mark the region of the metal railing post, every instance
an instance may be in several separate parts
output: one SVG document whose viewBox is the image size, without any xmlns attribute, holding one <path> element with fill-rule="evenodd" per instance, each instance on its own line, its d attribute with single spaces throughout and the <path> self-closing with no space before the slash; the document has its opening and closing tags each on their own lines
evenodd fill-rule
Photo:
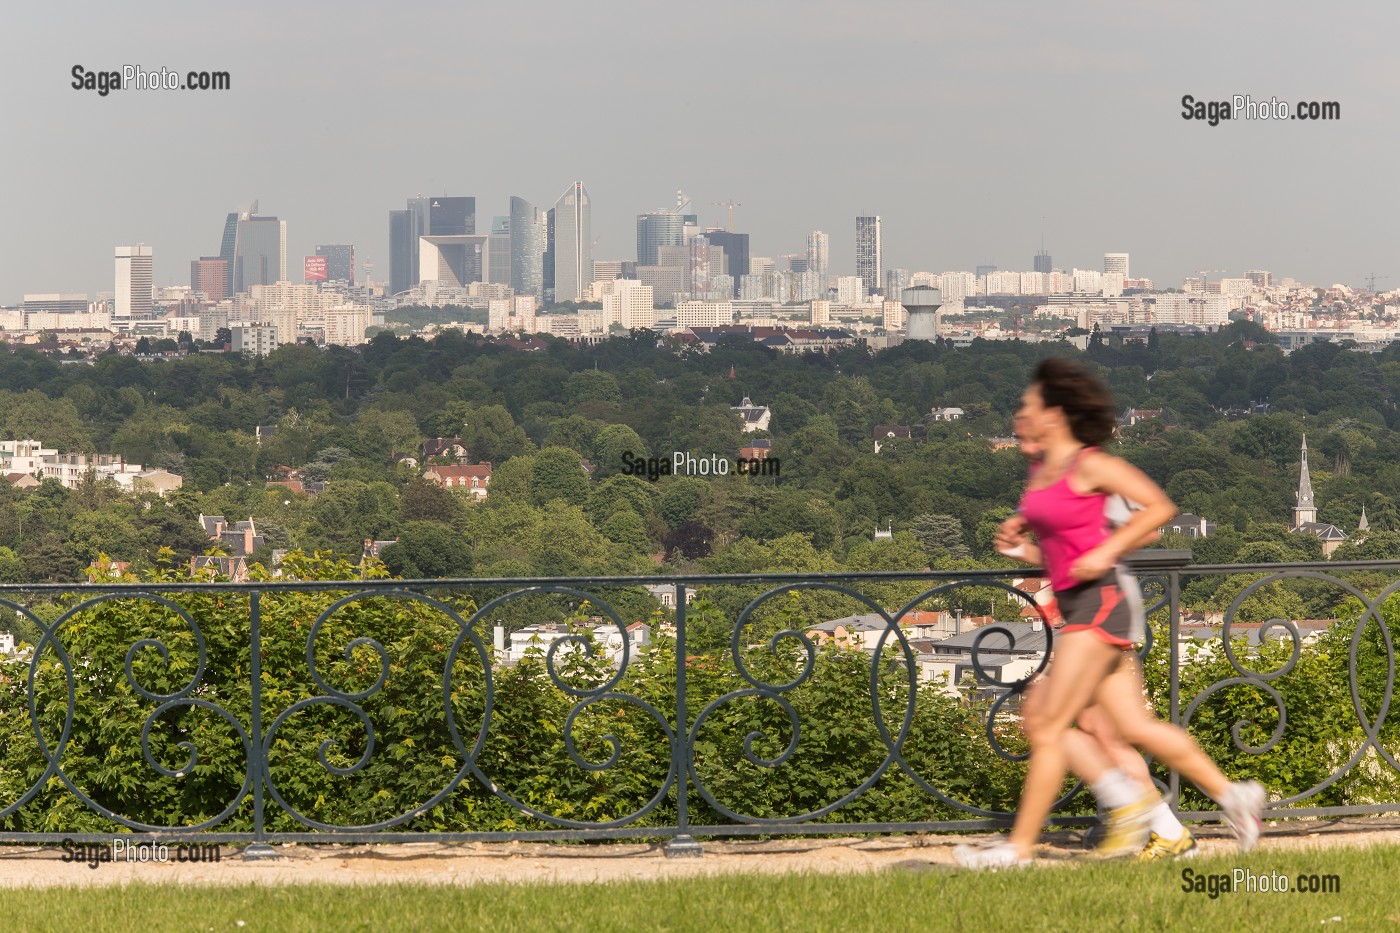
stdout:
<svg viewBox="0 0 1400 933">
<path fill-rule="evenodd" d="M 668 857 L 701 857 L 704 849 L 689 833 L 688 798 L 688 779 L 691 754 L 689 725 L 686 698 L 686 675 L 687 659 L 686 636 L 686 591 L 684 583 L 678 583 L 675 588 L 676 600 L 676 664 L 677 668 L 676 721 L 676 739 L 673 745 L 674 765 L 676 772 L 677 804 L 677 826 L 680 833 L 665 845 L 664 853 Z"/>
<path fill-rule="evenodd" d="M 263 752 L 263 738 L 261 716 L 261 655 L 260 592 L 255 590 L 249 595 L 251 662 L 250 666 L 251 686 L 250 734 L 251 758 L 248 764 L 253 776 L 252 786 L 254 830 L 254 841 L 245 847 L 242 857 L 246 862 L 281 858 L 266 840 L 264 805 L 264 784 L 266 777 L 266 764 Z"/>
</svg>

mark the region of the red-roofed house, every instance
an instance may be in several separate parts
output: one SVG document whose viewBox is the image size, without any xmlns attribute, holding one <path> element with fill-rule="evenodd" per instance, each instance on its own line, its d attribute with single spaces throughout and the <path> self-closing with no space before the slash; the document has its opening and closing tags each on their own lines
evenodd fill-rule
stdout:
<svg viewBox="0 0 1400 933">
<path fill-rule="evenodd" d="M 479 464 L 432 465 L 424 472 L 423 479 L 449 489 L 457 488 L 468 490 L 479 499 L 484 499 L 487 495 L 487 490 L 492 473 L 492 466 L 489 461 Z"/>
</svg>

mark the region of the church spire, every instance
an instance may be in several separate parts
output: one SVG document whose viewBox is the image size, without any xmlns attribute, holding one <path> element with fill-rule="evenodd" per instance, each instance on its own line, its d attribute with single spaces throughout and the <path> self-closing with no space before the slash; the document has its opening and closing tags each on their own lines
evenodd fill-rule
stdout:
<svg viewBox="0 0 1400 933">
<path fill-rule="evenodd" d="M 1364 504 L 1363 504 L 1360 518 L 1357 529 L 1359 533 L 1369 531 L 1369 523 L 1367 518 Z"/>
<path fill-rule="evenodd" d="M 1297 494 L 1297 499 L 1294 510 L 1294 529 L 1301 527 L 1306 523 L 1316 522 L 1316 509 L 1308 464 L 1306 438 L 1305 433 L 1302 440 L 1300 477 Z"/>
</svg>

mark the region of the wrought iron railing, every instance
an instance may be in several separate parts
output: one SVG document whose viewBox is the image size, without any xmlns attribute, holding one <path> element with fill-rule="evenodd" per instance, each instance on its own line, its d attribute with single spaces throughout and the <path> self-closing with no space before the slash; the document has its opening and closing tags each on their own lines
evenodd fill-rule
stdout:
<svg viewBox="0 0 1400 933">
<path fill-rule="evenodd" d="M 779 574 L 651 578 L 96 584 L 0 587 L 0 604 L 37 636 L 26 657 L 5 664 L 0 723 L 8 723 L 0 764 L 0 842 L 95 843 L 130 833 L 163 840 L 246 844 L 245 858 L 270 857 L 277 842 L 468 841 L 661 838 L 672 856 L 700 854 L 696 837 L 948 831 L 1004 826 L 1010 811 L 967 792 L 983 775 L 961 776 L 956 792 L 937 778 L 937 752 L 910 751 L 920 695 L 934 690 L 974 718 L 997 761 L 1016 762 L 1014 700 L 1047 661 L 1053 634 L 1010 677 L 1001 678 L 1016 639 L 1005 624 L 983 626 L 965 658 L 979 690 L 961 693 L 921 681 L 921 660 L 902 624 L 914 610 L 955 606 L 965 595 L 996 592 L 1034 606 L 1007 570 L 939 573 Z M 1345 673 L 1356 725 L 1332 723 L 1318 745 L 1331 759 L 1320 778 L 1274 800 L 1272 817 L 1362 814 L 1400 810 L 1400 792 L 1318 803 L 1363 770 L 1374 788 L 1393 786 L 1400 767 L 1386 741 L 1396 664 L 1382 604 L 1400 589 L 1400 562 L 1189 566 L 1187 551 L 1148 551 L 1134 559 L 1158 625 L 1139 656 L 1166 665 L 1163 715 L 1190 728 L 1229 696 L 1249 695 L 1253 705 L 1230 725 L 1234 754 L 1265 759 L 1288 733 L 1289 711 L 1279 686 L 1296 674 L 1307 636 L 1295 620 L 1271 619 L 1260 630 L 1263 643 L 1291 644 L 1283 663 L 1270 670 L 1236 641 L 1241 607 L 1279 580 L 1337 589 L 1354 621 Z M 600 621 L 604 639 L 562 628 L 522 662 L 568 709 L 562 721 L 525 723 L 563 746 L 557 763 L 586 787 L 641 760 L 604 724 L 581 741 L 582 722 L 613 717 L 643 741 L 648 785 L 595 810 L 560 803 L 569 793 L 538 774 L 524 786 L 509 786 L 492 770 L 512 763 L 511 741 L 492 734 L 513 711 L 498 691 L 510 669 L 493 630 L 502 616 L 525 620 L 552 607 Z M 869 673 L 863 709 L 822 713 L 851 728 L 830 749 L 863 748 L 872 766 L 864 779 L 821 800 L 773 791 L 761 806 L 736 804 L 731 791 L 800 760 L 804 741 L 832 724 L 802 720 L 795 701 L 823 670 L 813 626 L 830 618 L 801 615 L 823 605 L 859 611 L 876 620 L 861 649 Z M 1183 588 L 1187 580 L 1250 575 L 1219 621 L 1226 675 L 1183 697 Z M 446 779 L 397 810 L 395 795 L 381 792 L 358 819 L 325 804 L 338 782 L 421 771 Z M 645 647 L 615 606 L 617 594 L 660 583 L 673 588 L 673 617 Z M 439 735 L 437 747 L 384 726 L 409 710 L 375 705 L 395 680 L 415 678 L 425 730 Z M 717 645 L 711 609 L 704 657 L 693 650 L 700 620 L 687 598 L 698 591 L 738 610 Z M 215 788 L 174 825 L 141 817 L 194 779 Z M 105 731 L 140 720 L 140 759 L 120 767 L 127 749 L 102 747 Z M 394 642 L 351 631 L 373 607 L 399 627 Z M 1057 805 L 1060 823 L 1086 823 L 1091 809 L 1075 786 Z M 1216 811 L 1183 806 L 1179 775 L 1163 772 L 1163 787 L 1186 819 L 1216 819 Z M 892 785 L 929 803 L 908 819 L 888 818 Z M 462 797 L 496 803 L 494 823 L 463 816 Z M 269 625 L 297 651 L 269 666 Z M 215 760 L 240 762 L 231 776 L 209 777 Z M 711 728 L 729 737 L 730 752 L 715 751 Z M 132 623 L 139 608 L 158 623 Z M 102 703 L 101 722 L 82 706 Z"/>
</svg>

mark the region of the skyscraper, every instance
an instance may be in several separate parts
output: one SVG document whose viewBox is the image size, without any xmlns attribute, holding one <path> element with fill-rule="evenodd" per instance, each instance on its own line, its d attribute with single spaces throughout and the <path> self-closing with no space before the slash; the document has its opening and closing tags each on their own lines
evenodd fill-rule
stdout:
<svg viewBox="0 0 1400 933">
<path fill-rule="evenodd" d="M 664 247 L 685 245 L 685 215 L 670 211 L 657 211 L 637 215 L 637 265 L 654 266 L 659 265 L 659 248 Z"/>
<path fill-rule="evenodd" d="M 1125 279 L 1129 277 L 1129 253 L 1104 253 L 1104 273 L 1120 273 Z"/>
<path fill-rule="evenodd" d="M 524 199 L 512 196 L 510 202 L 510 285 L 517 294 L 539 296 L 543 286 L 543 255 L 545 247 L 545 225 L 538 209 Z"/>
<path fill-rule="evenodd" d="M 354 286 L 354 252 L 353 245 L 345 244 L 317 245 L 315 255 L 327 258 L 327 281 L 342 281 L 351 286 Z"/>
<path fill-rule="evenodd" d="M 444 236 L 475 235 L 475 197 L 442 197 L 413 199 L 413 202 L 427 203 L 427 217 L 423 235 Z"/>
<path fill-rule="evenodd" d="M 226 282 L 223 295 L 227 297 L 233 294 L 233 279 L 237 229 L 239 213 L 233 212 L 227 215 L 222 237 L 220 251 L 218 258 L 224 260 L 226 271 Z"/>
<path fill-rule="evenodd" d="M 239 213 L 235 230 L 232 294 L 247 293 L 252 285 L 269 285 L 285 279 L 285 247 L 286 225 L 275 217 L 258 215 L 252 211 Z"/>
<path fill-rule="evenodd" d="M 1039 273 L 1048 273 L 1052 272 L 1052 262 L 1050 254 L 1042 248 L 1034 257 L 1033 267 L 1033 271 Z"/>
<path fill-rule="evenodd" d="M 556 265 L 555 261 L 556 243 L 556 210 L 551 208 L 545 213 L 546 223 L 545 250 L 543 255 L 542 272 L 542 288 L 552 301 L 554 299 Z"/>
<path fill-rule="evenodd" d="M 856 273 L 863 281 L 867 294 L 879 291 L 883 286 L 881 220 L 879 216 L 856 216 Z"/>
<path fill-rule="evenodd" d="M 409 290 L 417 283 L 419 220 L 418 213 L 411 209 L 390 211 L 390 269 L 389 294 L 397 294 Z"/>
<path fill-rule="evenodd" d="M 390 211 L 390 294 L 396 294 L 409 289 L 418 284 L 420 263 L 419 236 L 461 236 L 475 234 L 475 197 L 410 197 L 404 211 Z"/>
<path fill-rule="evenodd" d="M 822 230 L 811 231 L 807 238 L 806 265 L 805 271 L 815 274 L 820 284 L 824 281 L 829 272 L 829 237 Z"/>
<path fill-rule="evenodd" d="M 152 315 L 152 300 L 153 262 L 152 247 L 144 245 L 120 246 L 115 248 L 115 300 L 113 310 L 113 322 L 130 322 L 150 319 Z"/>
<path fill-rule="evenodd" d="M 580 300 L 591 287 L 593 279 L 591 221 L 591 208 L 589 196 L 581 181 L 575 181 L 558 200 L 555 205 L 554 278 L 555 298 L 557 302 Z"/>
<path fill-rule="evenodd" d="M 220 257 L 203 257 L 191 262 L 191 279 L 190 286 L 192 291 L 203 294 L 206 300 L 216 303 L 228 297 L 228 263 Z"/>
<path fill-rule="evenodd" d="M 733 294 L 736 298 L 739 293 L 738 287 L 743 275 L 748 275 L 750 271 L 749 235 L 745 233 L 737 233 L 726 231 L 711 231 L 705 235 L 712 246 L 717 246 L 723 249 L 726 258 L 728 274 L 734 281 Z"/>
</svg>

